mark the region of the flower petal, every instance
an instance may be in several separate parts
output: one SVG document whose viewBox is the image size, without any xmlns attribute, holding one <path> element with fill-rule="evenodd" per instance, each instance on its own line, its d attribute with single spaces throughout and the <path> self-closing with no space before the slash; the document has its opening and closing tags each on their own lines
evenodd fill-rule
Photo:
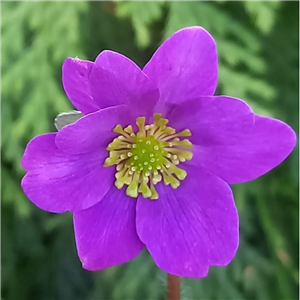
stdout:
<svg viewBox="0 0 300 300">
<path fill-rule="evenodd" d="M 178 131 L 190 128 L 192 135 L 189 139 L 194 145 L 209 146 L 226 144 L 239 141 L 241 133 L 244 134 L 252 129 L 254 122 L 254 115 L 250 107 L 243 101 L 239 99 L 226 96 L 203 96 L 196 99 L 187 101 L 175 106 L 175 107 L 167 117 L 171 125 Z"/>
<path fill-rule="evenodd" d="M 68 97 L 76 108 L 86 114 L 93 112 L 98 110 L 99 108 L 97 104 L 92 97 L 89 80 L 89 76 L 94 64 L 93 62 L 77 59 L 79 58 L 72 58 L 68 57 L 64 62 L 62 69 L 62 80 L 64 89 Z"/>
<path fill-rule="evenodd" d="M 74 155 L 69 155 L 58 149 L 55 143 L 55 133 L 51 133 L 35 137 L 28 144 L 22 159 L 22 166 L 28 172 L 23 179 L 21 184 L 24 191 L 28 198 L 37 206 L 42 209 L 50 212 L 61 213 L 67 211 L 77 211 L 88 208 L 100 201 L 114 182 L 114 168 L 104 168 L 103 164 L 107 151 L 103 148 L 88 154 Z"/>
<path fill-rule="evenodd" d="M 117 136 L 113 131 L 114 127 L 119 124 L 126 125 L 132 123 L 132 119 L 125 105 L 120 105 L 120 106 L 105 108 L 107 109 L 102 109 L 96 112 L 83 117 L 74 123 L 64 127 L 57 133 L 56 140 L 56 146 L 63 151 L 70 154 L 79 154 L 98 151 L 102 148 L 108 156 L 108 152 L 105 150 L 108 145 Z"/>
<path fill-rule="evenodd" d="M 161 45 L 147 64 L 143 70 L 158 87 L 160 92 L 160 105 L 165 102 L 179 103 L 187 99 L 192 99 L 204 95 L 213 95 L 217 87 L 218 65 L 218 61 L 215 41 L 209 33 L 201 27 L 196 26 L 182 29 L 176 32 Z"/>
<path fill-rule="evenodd" d="M 275 119 L 259 116 L 255 116 L 255 123 L 251 131 L 243 133 L 236 137 L 236 142 L 224 145 L 200 146 L 193 147 L 194 156 L 190 163 L 196 165 L 203 167 L 220 177 L 227 182 L 233 184 L 252 180 L 265 174 L 285 160 L 295 146 L 296 142 L 296 134 L 287 124 Z"/>
<path fill-rule="evenodd" d="M 137 210 L 137 231 L 140 238 L 145 244 L 157 265 L 163 270 L 174 275 L 197 278 L 205 277 L 208 272 L 209 266 L 225 266 L 234 258 L 238 245 L 238 216 L 230 187 L 224 181 L 200 168 L 187 168 L 188 176 L 175 191 L 161 183 L 156 186 L 160 197 L 157 201 L 150 201 L 141 197 L 138 199 Z"/>
<path fill-rule="evenodd" d="M 96 205 L 86 210 L 74 214 L 74 223 L 76 242 L 79 256 L 85 269 L 92 271 L 96 271 L 124 263 L 136 257 L 143 249 L 144 245 L 137 236 L 135 221 L 136 214 L 135 210 L 136 206 L 136 199 L 126 197 L 124 192 L 112 187 L 103 199 Z"/>
<path fill-rule="evenodd" d="M 152 114 L 153 109 L 156 104 L 159 97 L 159 92 L 157 88 L 141 70 L 136 64 L 126 57 L 118 53 L 111 51 L 102 51 L 95 61 L 95 65 L 92 70 L 90 79 L 93 97 L 98 106 L 102 108 L 123 104 L 127 104 L 130 105 L 132 110 L 136 110 L 140 116 L 148 112 Z"/>
</svg>

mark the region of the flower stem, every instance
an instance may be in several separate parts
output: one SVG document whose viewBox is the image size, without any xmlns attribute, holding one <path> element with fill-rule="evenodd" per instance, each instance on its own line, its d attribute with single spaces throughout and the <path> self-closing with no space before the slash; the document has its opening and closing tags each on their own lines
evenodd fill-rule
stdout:
<svg viewBox="0 0 300 300">
<path fill-rule="evenodd" d="M 180 278 L 181 277 L 169 274 L 167 276 L 168 287 L 167 300 L 180 300 Z"/>
</svg>

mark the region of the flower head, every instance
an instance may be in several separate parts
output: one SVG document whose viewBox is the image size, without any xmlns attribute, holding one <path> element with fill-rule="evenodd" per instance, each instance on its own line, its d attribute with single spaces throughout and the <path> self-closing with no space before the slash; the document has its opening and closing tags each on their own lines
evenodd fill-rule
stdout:
<svg viewBox="0 0 300 300">
<path fill-rule="evenodd" d="M 27 172 L 22 181 L 24 192 L 33 203 L 44 210 L 57 213 L 71 211 L 74 215 L 74 226 L 78 253 L 85 269 L 98 270 L 129 261 L 147 248 L 157 265 L 166 272 L 177 275 L 197 278 L 206 276 L 210 266 L 225 266 L 232 260 L 238 247 L 238 216 L 229 184 L 239 183 L 252 180 L 264 174 L 282 162 L 290 153 L 295 145 L 295 134 L 289 126 L 279 120 L 255 115 L 249 106 L 241 100 L 226 96 L 213 96 L 216 89 L 218 71 L 216 45 L 209 33 L 200 27 L 190 27 L 178 31 L 163 43 L 142 70 L 130 60 L 122 55 L 111 51 L 102 51 L 94 62 L 67 58 L 63 65 L 63 84 L 67 96 L 81 113 L 65 121 L 66 126 L 59 125 L 59 132 L 40 135 L 29 142 L 22 160 L 22 166 Z"/>
</svg>

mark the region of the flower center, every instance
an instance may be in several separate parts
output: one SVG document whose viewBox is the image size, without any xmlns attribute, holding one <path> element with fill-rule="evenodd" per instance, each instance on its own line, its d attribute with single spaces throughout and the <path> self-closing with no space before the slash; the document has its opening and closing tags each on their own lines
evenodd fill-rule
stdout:
<svg viewBox="0 0 300 300">
<path fill-rule="evenodd" d="M 186 129 L 178 133 L 171 127 L 166 126 L 169 120 L 162 118 L 161 114 L 155 113 L 153 125 L 145 125 L 145 117 L 140 117 L 135 120 L 139 131 L 135 133 L 131 125 L 124 128 L 119 124 L 112 130 L 120 135 L 111 142 L 108 146 L 109 156 L 104 163 L 105 168 L 116 164 L 116 187 L 120 189 L 127 184 L 126 195 L 136 198 L 140 192 L 144 198 L 158 199 L 158 194 L 154 186 L 159 182 L 163 180 L 164 184 L 169 185 L 175 189 L 181 184 L 179 180 L 183 180 L 187 176 L 187 172 L 176 166 L 181 162 L 192 159 L 193 153 L 183 148 L 189 149 L 193 146 L 188 139 L 181 140 L 180 137 L 192 136 L 190 130 Z"/>
</svg>

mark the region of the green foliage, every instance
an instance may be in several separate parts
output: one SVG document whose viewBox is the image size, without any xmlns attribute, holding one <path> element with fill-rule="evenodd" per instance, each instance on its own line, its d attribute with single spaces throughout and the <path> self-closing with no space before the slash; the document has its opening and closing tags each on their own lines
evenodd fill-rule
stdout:
<svg viewBox="0 0 300 300">
<path fill-rule="evenodd" d="M 177 1 L 55 2 L 1 2 L 2 70 L 2 138 L 1 142 L 2 152 L 1 164 L 2 176 L 2 295 L 5 300 L 31 300 L 58 299 L 64 300 L 89 299 L 165 299 L 166 289 L 166 275 L 155 266 L 146 250 L 132 262 L 96 273 L 87 272 L 82 269 L 76 253 L 70 214 L 59 215 L 49 214 L 38 209 L 24 196 L 19 184 L 24 172 L 19 164 L 25 147 L 29 140 L 36 135 L 54 130 L 53 120 L 58 113 L 69 110 L 71 105 L 64 94 L 61 82 L 61 66 L 64 59 L 70 56 L 93 60 L 102 49 L 111 49 L 127 55 L 141 66 L 145 64 L 160 43 L 178 29 L 192 25 L 200 25 L 209 30 L 216 40 L 219 54 L 220 69 L 218 94 L 226 94 L 245 99 L 257 113 L 277 117 L 289 123 L 294 129 L 298 129 L 298 62 L 298 2 L 270 1 L 181 1 Z M 202 280 L 182 279 L 182 299 L 296 299 L 298 283 L 298 179 L 298 156 L 296 150 L 285 163 L 264 177 L 250 183 L 234 186 L 235 197 L 240 216 L 240 247 L 234 260 L 227 268 L 212 268 L 208 277 Z"/>
<path fill-rule="evenodd" d="M 116 16 L 122 18 L 130 18 L 136 37 L 136 41 L 137 45 L 141 48 L 145 48 L 151 45 L 151 33 L 150 26 L 153 22 L 157 21 L 161 18 L 163 13 L 162 9 L 166 1 L 151 2 L 151 1 L 144 2 L 140 1 L 121 1 L 117 3 L 116 10 Z"/>
<path fill-rule="evenodd" d="M 277 14 L 277 10 L 279 6 L 280 2 L 281 1 L 259 1 L 255 2 L 251 1 L 246 1 L 244 4 L 246 10 L 250 16 L 250 18 L 254 21 L 255 25 L 262 33 L 267 34 L 271 31 L 274 25 Z"/>
</svg>

